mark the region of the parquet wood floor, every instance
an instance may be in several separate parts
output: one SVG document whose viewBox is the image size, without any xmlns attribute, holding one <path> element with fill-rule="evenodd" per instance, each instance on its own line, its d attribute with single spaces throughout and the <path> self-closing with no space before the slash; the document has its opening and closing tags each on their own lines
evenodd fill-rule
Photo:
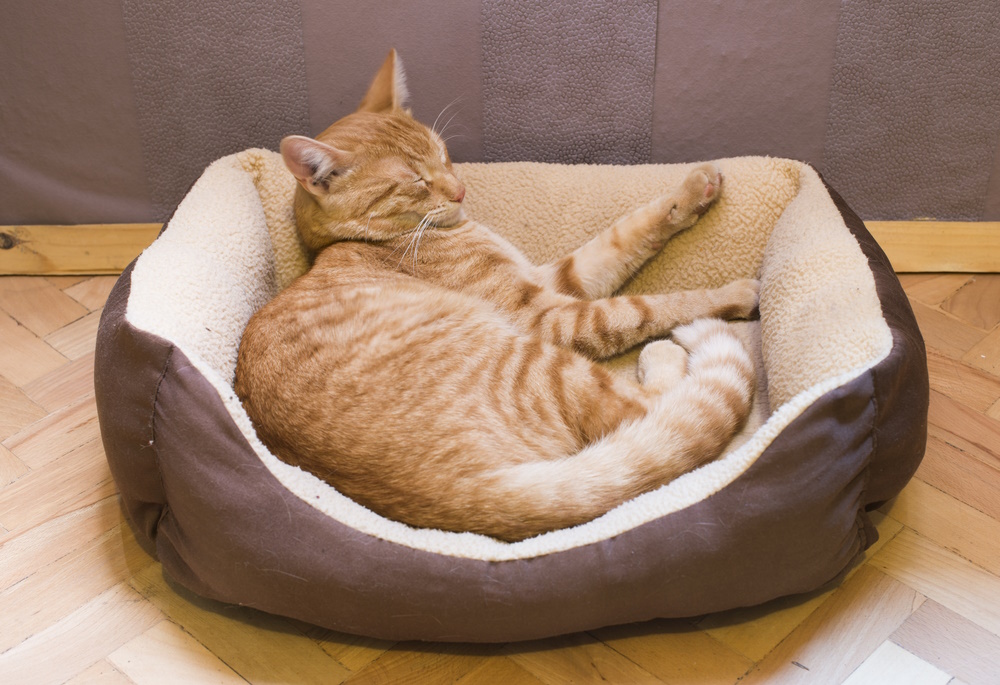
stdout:
<svg viewBox="0 0 1000 685">
<path fill-rule="evenodd" d="M 349 636 L 192 596 L 165 580 L 160 565 L 140 549 L 121 514 L 100 441 L 93 396 L 93 347 L 97 321 L 114 277 L 0 277 L 0 683 L 519 683 L 798 683 L 995 685 L 1000 682 L 1000 275 L 911 274 L 902 277 L 927 341 L 932 388 L 929 451 L 916 477 L 898 498 L 874 516 L 882 538 L 838 589 L 717 615 L 610 628 L 532 643 L 485 646 L 396 644 Z"/>
</svg>

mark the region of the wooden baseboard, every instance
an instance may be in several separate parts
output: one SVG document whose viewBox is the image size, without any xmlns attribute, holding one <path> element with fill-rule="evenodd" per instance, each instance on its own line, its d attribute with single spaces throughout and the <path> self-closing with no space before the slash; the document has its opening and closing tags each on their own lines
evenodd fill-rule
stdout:
<svg viewBox="0 0 1000 685">
<path fill-rule="evenodd" d="M 143 224 L 32 225 L 0 226 L 0 274 L 45 275 L 69 275 L 118 274 L 157 237 L 162 225 L 157 223 Z"/>
<path fill-rule="evenodd" d="M 161 224 L 34 225 L 0 226 L 0 274 L 63 275 L 118 274 L 157 237 Z M 1000 222 L 879 221 L 865 223 L 885 251 L 897 272 L 1000 272 Z"/>
<path fill-rule="evenodd" d="M 868 221 L 865 225 L 885 251 L 896 272 L 1000 272 L 1000 222 L 893 221 Z"/>
</svg>

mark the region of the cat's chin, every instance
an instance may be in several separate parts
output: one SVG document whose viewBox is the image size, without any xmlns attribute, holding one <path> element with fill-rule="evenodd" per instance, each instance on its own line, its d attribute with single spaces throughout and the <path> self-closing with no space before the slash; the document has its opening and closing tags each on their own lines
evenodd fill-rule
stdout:
<svg viewBox="0 0 1000 685">
<path fill-rule="evenodd" d="M 439 228 L 452 228 L 464 223 L 467 219 L 463 208 L 459 206 L 439 219 L 431 222 L 434 227 Z"/>
</svg>

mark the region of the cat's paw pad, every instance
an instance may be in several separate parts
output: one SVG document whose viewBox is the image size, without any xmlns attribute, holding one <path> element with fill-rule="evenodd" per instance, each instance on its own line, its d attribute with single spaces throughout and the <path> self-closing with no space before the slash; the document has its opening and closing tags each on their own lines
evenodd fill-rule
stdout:
<svg viewBox="0 0 1000 685">
<path fill-rule="evenodd" d="M 640 383 L 646 386 L 659 389 L 666 389 L 681 379 L 686 374 L 687 358 L 687 352 L 679 344 L 666 340 L 659 340 L 650 343 L 645 346 L 640 354 L 638 364 L 638 376 Z"/>
<path fill-rule="evenodd" d="M 697 166 L 690 172 L 682 183 L 674 200 L 673 206 L 670 212 L 670 221 L 675 224 L 685 224 L 692 223 L 709 209 L 719 196 L 723 182 L 723 177 L 720 169 L 716 164 L 709 162 Z"/>
<path fill-rule="evenodd" d="M 755 279 L 742 279 L 730 283 L 718 290 L 723 305 L 719 315 L 728 319 L 750 319 L 758 309 L 760 288 L 760 282 Z"/>
</svg>

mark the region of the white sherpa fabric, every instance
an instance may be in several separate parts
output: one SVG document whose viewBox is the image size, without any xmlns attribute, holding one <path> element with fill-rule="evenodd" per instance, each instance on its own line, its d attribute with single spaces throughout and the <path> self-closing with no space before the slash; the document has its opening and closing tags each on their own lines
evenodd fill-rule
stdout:
<svg viewBox="0 0 1000 685">
<path fill-rule="evenodd" d="M 771 401 L 758 405 L 759 417 L 720 459 L 585 524 L 516 543 L 504 543 L 483 536 L 414 529 L 374 514 L 308 473 L 278 460 L 260 442 L 232 389 L 239 339 L 251 314 L 308 267 L 307 256 L 295 231 L 291 207 L 295 183 L 275 152 L 251 150 L 221 159 L 209 167 L 178 208 L 167 231 L 136 261 L 126 316 L 132 325 L 176 344 L 210 382 L 257 455 L 284 487 L 326 515 L 370 535 L 415 548 L 458 557 L 496 561 L 533 557 L 596 542 L 699 502 L 740 476 L 784 428 L 815 400 L 881 361 L 891 351 L 892 336 L 883 318 L 868 264 L 814 170 L 798 162 L 760 157 L 720 160 L 725 180 L 720 201 L 694 228 L 671 241 L 626 289 L 632 292 L 719 286 L 735 278 L 762 277 L 761 324 L 742 325 L 748 340 L 762 340 L 758 358 Z M 525 164 L 455 165 L 467 188 L 467 213 L 503 233 L 537 262 L 561 256 L 627 212 L 680 181 L 692 165 L 654 165 L 631 167 Z"/>
</svg>

